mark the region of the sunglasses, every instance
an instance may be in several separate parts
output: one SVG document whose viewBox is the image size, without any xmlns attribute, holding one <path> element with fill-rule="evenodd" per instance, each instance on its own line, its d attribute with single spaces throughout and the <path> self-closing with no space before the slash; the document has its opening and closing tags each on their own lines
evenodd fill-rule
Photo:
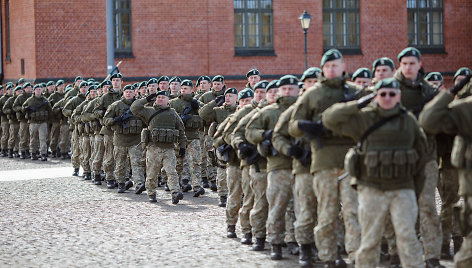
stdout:
<svg viewBox="0 0 472 268">
<path fill-rule="evenodd" d="M 390 97 L 394 97 L 398 94 L 395 92 L 390 92 L 386 93 L 388 92 L 383 92 L 378 95 L 381 97 L 386 97 L 388 95 Z"/>
</svg>

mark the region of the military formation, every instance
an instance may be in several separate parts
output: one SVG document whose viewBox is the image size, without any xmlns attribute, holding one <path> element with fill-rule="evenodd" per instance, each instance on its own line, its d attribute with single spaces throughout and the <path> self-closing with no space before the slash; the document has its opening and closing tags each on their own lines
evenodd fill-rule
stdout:
<svg viewBox="0 0 472 268">
<path fill-rule="evenodd" d="M 397 54 L 398 70 L 391 58 L 383 57 L 374 61 L 372 69 L 360 68 L 349 77 L 342 53 L 333 48 L 323 55 L 320 66 L 307 69 L 300 79 L 290 74 L 273 81 L 262 80 L 259 70 L 253 69 L 246 73 L 248 81 L 244 89 L 226 88 L 224 76 L 201 76 L 196 82 L 163 76 L 124 86 L 122 73 L 113 73 L 101 83 L 78 76 L 69 86 L 62 80 L 33 85 L 21 79 L 15 84 L 7 83 L 1 91 L 1 157 L 47 161 L 48 157 L 72 160 L 73 176 L 81 176 L 97 185 L 105 183 L 107 188 L 122 193 L 130 190 L 137 194 L 146 193 L 150 202 L 156 202 L 158 189 L 170 192 L 171 203 L 178 204 L 186 192 L 193 192 L 194 199 L 205 194 L 205 188 L 218 193 L 218 205 L 225 208 L 227 238 L 237 238 L 236 224 L 240 223 L 241 245 L 252 245 L 252 251 L 264 251 L 267 239 L 270 244 L 270 260 L 282 260 L 282 248 L 286 246 L 288 254 L 299 255 L 299 266 L 310 267 L 319 262 L 326 267 L 347 267 L 343 254 L 355 267 L 375 267 L 381 261 L 389 261 L 390 267 L 443 267 L 439 259 L 454 260 L 456 267 L 472 267 L 472 93 L 471 70 L 464 67 L 455 72 L 452 89 L 445 89 L 442 75 L 437 72 L 425 73 L 420 51 L 410 47 Z M 437 213 L 436 188 L 441 198 L 441 213 Z"/>
</svg>

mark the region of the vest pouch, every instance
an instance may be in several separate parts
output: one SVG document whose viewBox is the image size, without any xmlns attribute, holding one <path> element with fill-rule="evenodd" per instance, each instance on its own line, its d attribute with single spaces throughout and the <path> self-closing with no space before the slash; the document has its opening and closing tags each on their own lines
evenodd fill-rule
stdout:
<svg viewBox="0 0 472 268">
<path fill-rule="evenodd" d="M 174 129 L 167 129 L 166 140 L 167 143 L 176 143 L 178 139 L 178 137 L 179 131 Z"/>
<path fill-rule="evenodd" d="M 369 177 L 378 177 L 379 175 L 379 167 L 378 169 L 379 161 L 379 153 L 375 151 L 370 151 L 372 152 L 367 152 L 364 158 L 364 162 L 366 169 L 366 175 Z"/>
<path fill-rule="evenodd" d="M 195 129 L 199 129 L 199 128 L 203 127 L 203 122 L 199 115 L 191 115 L 191 118 L 186 121 L 185 126 L 187 128 Z"/>
<path fill-rule="evenodd" d="M 407 155 L 406 151 L 401 150 L 403 151 L 395 151 L 393 155 L 394 172 L 393 175 L 395 178 L 404 177 L 408 175 L 407 170 Z"/>
<path fill-rule="evenodd" d="M 465 168 L 469 170 L 472 170 L 472 143 L 467 145 L 464 156 L 465 164 Z"/>
<path fill-rule="evenodd" d="M 39 114 L 39 120 L 42 121 L 47 121 L 48 119 L 48 111 L 40 111 Z"/>
<path fill-rule="evenodd" d="M 360 168 L 360 155 L 359 151 L 357 147 L 353 147 L 348 150 L 348 151 L 345 156 L 344 163 L 344 167 L 347 173 L 352 177 L 354 177 L 359 178 L 361 174 L 360 173 L 361 169 Z"/>
<path fill-rule="evenodd" d="M 451 163 L 454 167 L 458 168 L 462 168 L 466 165 L 464 164 L 465 160 L 465 152 L 467 148 L 466 142 L 462 136 L 456 136 L 454 140 L 453 147 L 451 155 Z"/>
<path fill-rule="evenodd" d="M 419 157 L 416 151 L 417 150 L 411 149 L 406 152 L 407 160 L 407 174 L 409 175 L 413 175 L 415 171 L 417 166 L 417 162 L 419 159 Z"/>
<path fill-rule="evenodd" d="M 141 143 L 145 144 L 149 143 L 150 139 L 150 133 L 149 129 L 145 128 L 147 129 L 142 129 L 141 134 Z"/>
<path fill-rule="evenodd" d="M 119 134 L 123 134 L 123 127 L 121 125 L 115 124 L 110 128 L 116 133 Z"/>
<path fill-rule="evenodd" d="M 129 122 L 123 122 L 125 123 L 121 126 L 120 127 L 122 130 L 122 132 L 120 133 L 125 134 L 130 134 L 130 129 Z M 126 124 L 126 128 L 125 126 Z"/>
<path fill-rule="evenodd" d="M 84 125 L 82 123 L 78 123 L 77 126 L 77 130 L 79 135 L 81 135 L 84 131 Z"/>
<path fill-rule="evenodd" d="M 132 134 L 137 134 L 141 132 L 142 126 L 142 121 L 138 119 L 134 118 L 134 119 L 129 120 L 129 133 Z"/>
<path fill-rule="evenodd" d="M 380 177 L 383 178 L 392 178 L 393 176 L 393 152 L 391 151 L 383 151 L 379 153 L 380 167 Z"/>
<path fill-rule="evenodd" d="M 164 143 L 168 142 L 166 141 L 167 135 L 167 130 L 165 129 L 158 129 L 158 142 Z"/>
</svg>

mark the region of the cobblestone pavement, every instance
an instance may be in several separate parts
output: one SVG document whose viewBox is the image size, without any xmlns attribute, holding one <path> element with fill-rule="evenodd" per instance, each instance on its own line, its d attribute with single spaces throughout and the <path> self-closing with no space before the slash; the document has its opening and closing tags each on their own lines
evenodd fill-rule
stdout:
<svg viewBox="0 0 472 268">
<path fill-rule="evenodd" d="M 145 267 L 211 267 L 298 267 L 297 256 L 291 256 L 284 250 L 284 260 L 276 262 L 269 260 L 269 244 L 264 252 L 249 252 L 250 247 L 241 245 L 238 239 L 230 239 L 226 238 L 224 209 L 217 206 L 218 198 L 216 193 L 208 192 L 202 197 L 194 198 L 191 193 L 186 193 L 184 199 L 177 205 L 172 205 L 169 193 L 159 190 L 157 204 L 148 203 L 146 194 L 136 195 L 131 192 L 117 195 L 116 190 L 107 190 L 105 186 L 97 186 L 78 177 L 71 177 L 70 161 L 62 161 L 51 159 L 47 162 L 0 158 L 0 181 L 2 188 L 0 195 L 1 208 L 0 227 L 0 267 L 128 267 L 132 266 Z M 441 262 L 451 268 L 451 262 Z"/>
</svg>

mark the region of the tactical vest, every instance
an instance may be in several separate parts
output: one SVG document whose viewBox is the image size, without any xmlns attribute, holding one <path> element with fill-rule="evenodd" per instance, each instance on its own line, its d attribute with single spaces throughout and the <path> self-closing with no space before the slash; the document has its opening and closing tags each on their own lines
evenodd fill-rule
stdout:
<svg viewBox="0 0 472 268">
<path fill-rule="evenodd" d="M 116 124 L 112 126 L 112 130 L 116 133 L 121 134 L 139 134 L 142 132 L 143 126 L 143 122 L 139 119 L 133 115 L 130 117 L 121 124 Z M 128 110 L 129 106 L 121 102 L 119 106 L 118 104 L 116 108 L 117 110 L 117 116 L 123 115 L 127 110 Z"/>
<path fill-rule="evenodd" d="M 176 119 L 177 121 L 176 114 L 172 113 L 170 109 L 167 111 L 162 112 L 153 118 L 149 123 L 149 128 L 148 126 L 149 132 L 149 141 L 155 143 L 163 143 L 170 144 L 178 142 L 179 134 L 179 130 L 175 129 Z"/>
</svg>

